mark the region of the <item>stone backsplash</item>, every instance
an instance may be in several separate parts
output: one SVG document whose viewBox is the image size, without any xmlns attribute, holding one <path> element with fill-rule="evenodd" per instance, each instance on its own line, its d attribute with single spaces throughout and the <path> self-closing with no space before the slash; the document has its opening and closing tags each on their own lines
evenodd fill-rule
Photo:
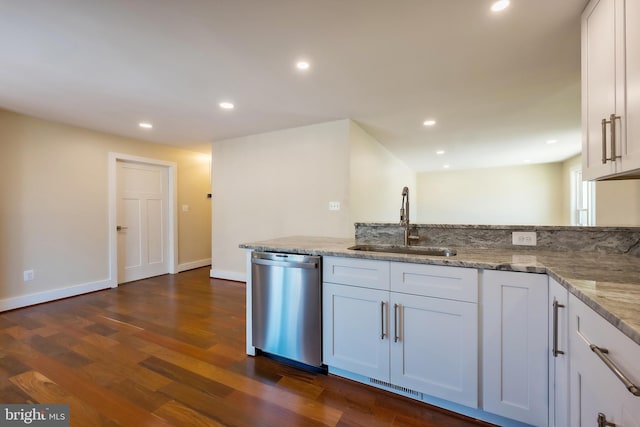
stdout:
<svg viewBox="0 0 640 427">
<path fill-rule="evenodd" d="M 439 246 L 489 248 L 504 248 L 529 251 L 533 249 L 564 251 L 581 251 L 640 256 L 640 227 L 580 227 L 558 226 L 523 226 L 481 225 L 431 224 L 411 224 L 412 234 L 418 234 L 419 240 L 410 244 L 420 246 Z M 403 245 L 404 228 L 397 223 L 355 223 L 355 238 L 357 243 Z M 536 231 L 537 246 L 517 246 L 512 244 L 512 235 L 513 231 Z"/>
</svg>

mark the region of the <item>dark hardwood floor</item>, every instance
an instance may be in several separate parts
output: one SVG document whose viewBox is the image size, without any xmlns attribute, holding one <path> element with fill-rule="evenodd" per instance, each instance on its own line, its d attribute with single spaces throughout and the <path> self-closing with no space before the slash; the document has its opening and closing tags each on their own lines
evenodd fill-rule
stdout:
<svg viewBox="0 0 640 427">
<path fill-rule="evenodd" d="M 208 267 L 173 275 L 167 275 L 131 283 L 116 288 L 0 314 L 0 403 L 69 403 L 72 426 L 362 426 L 440 426 L 459 427 L 489 425 L 449 413 L 411 400 L 332 376 L 311 373 L 281 364 L 265 357 L 245 356 L 245 288 L 243 283 L 215 280 L 208 277 Z"/>
</svg>

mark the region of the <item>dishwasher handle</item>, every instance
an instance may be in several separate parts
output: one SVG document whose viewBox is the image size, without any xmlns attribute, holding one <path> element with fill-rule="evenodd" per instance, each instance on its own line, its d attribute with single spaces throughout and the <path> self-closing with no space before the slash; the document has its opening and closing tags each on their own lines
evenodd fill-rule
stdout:
<svg viewBox="0 0 640 427">
<path fill-rule="evenodd" d="M 274 266 L 291 268 L 314 269 L 318 268 L 318 262 L 304 262 L 286 261 L 270 260 L 255 258 L 251 260 L 252 264 L 264 265 L 269 266 Z"/>
</svg>

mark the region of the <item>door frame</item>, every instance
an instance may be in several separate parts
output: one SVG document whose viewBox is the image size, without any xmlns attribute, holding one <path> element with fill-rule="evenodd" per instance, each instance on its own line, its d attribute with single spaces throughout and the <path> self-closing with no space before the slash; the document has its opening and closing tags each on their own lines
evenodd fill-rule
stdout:
<svg viewBox="0 0 640 427">
<path fill-rule="evenodd" d="M 108 225 L 109 247 L 109 283 L 112 288 L 118 286 L 117 230 L 116 232 L 117 220 L 117 162 L 121 161 L 125 162 L 146 164 L 164 167 L 168 168 L 168 226 L 169 274 L 177 274 L 178 247 L 177 228 L 176 218 L 178 213 L 177 198 L 177 163 L 173 162 L 144 157 L 137 156 L 121 153 L 109 152 L 108 159 Z"/>
</svg>

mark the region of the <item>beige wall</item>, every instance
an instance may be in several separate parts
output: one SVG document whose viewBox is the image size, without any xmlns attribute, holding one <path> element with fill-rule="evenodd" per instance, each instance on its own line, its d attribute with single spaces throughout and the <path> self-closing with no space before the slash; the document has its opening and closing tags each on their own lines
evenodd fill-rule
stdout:
<svg viewBox="0 0 640 427">
<path fill-rule="evenodd" d="M 624 180 L 622 181 L 600 181 L 596 183 L 596 225 L 601 226 L 640 226 L 640 180 Z"/>
<path fill-rule="evenodd" d="M 546 225 L 567 225 L 563 215 L 562 164 L 557 163 L 485 169 L 418 173 L 417 186 L 418 223 L 488 224 L 525 225 L 529 224 Z"/>
<path fill-rule="evenodd" d="M 401 194 L 403 186 L 408 186 L 410 190 L 411 210 L 411 221 L 415 221 L 417 217 L 417 205 L 413 202 L 416 192 L 416 173 L 393 155 L 384 147 L 355 123 L 351 121 L 349 138 L 350 144 L 350 183 L 351 205 L 351 222 L 398 222 L 402 199 Z"/>
<path fill-rule="evenodd" d="M 211 205 L 205 194 L 209 191 L 209 160 L 201 154 L 163 145 L 144 142 L 37 119 L 14 113 L 0 110 L 0 184 L 2 199 L 0 206 L 0 308 L 5 308 L 14 302 L 29 301 L 28 295 L 61 296 L 74 292 L 67 289 L 84 290 L 82 286 L 109 281 L 108 177 L 108 153 L 112 152 L 176 162 L 178 171 L 178 205 L 190 204 L 190 212 L 178 211 L 178 247 L 180 264 L 201 263 L 210 258 Z M 35 269 L 35 280 L 23 283 L 23 270 Z"/>
<path fill-rule="evenodd" d="M 597 226 L 640 226 L 640 180 L 625 180 L 597 181 L 595 189 L 595 208 L 596 206 L 595 220 Z M 582 167 L 581 154 L 563 162 L 563 174 L 566 184 L 567 191 L 566 198 L 566 217 L 570 219 L 570 193 L 569 195 L 570 177 L 569 172 L 572 167 Z"/>
<path fill-rule="evenodd" d="M 245 267 L 244 251 L 237 247 L 241 243 L 294 235 L 303 235 L 348 237 L 353 235 L 354 229 L 350 220 L 349 175 L 349 119 L 214 142 L 213 147 L 213 193 L 212 276 L 244 281 Z M 328 211 L 329 201 L 341 202 L 341 211 Z"/>
</svg>

